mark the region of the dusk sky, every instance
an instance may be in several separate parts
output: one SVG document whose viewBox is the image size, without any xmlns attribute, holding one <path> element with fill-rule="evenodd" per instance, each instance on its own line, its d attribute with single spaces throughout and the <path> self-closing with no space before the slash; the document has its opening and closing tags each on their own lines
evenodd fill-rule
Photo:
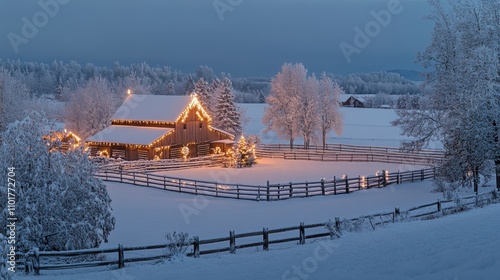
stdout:
<svg viewBox="0 0 500 280">
<path fill-rule="evenodd" d="M 323 71 L 341 74 L 396 69 L 419 69 L 419 65 L 415 64 L 416 54 L 428 45 L 432 30 L 432 24 L 423 18 L 429 13 L 428 4 L 423 0 L 383 0 L 148 0 L 141 1 L 121 0 L 43 0 L 37 1 L 1 0 L 0 5 L 0 58 L 50 63 L 55 60 L 69 61 L 74 60 L 82 64 L 91 62 L 102 66 L 112 66 L 114 60 L 126 65 L 145 61 L 151 65 L 166 65 L 185 72 L 193 72 L 198 65 L 208 65 L 218 72 L 230 73 L 234 76 L 271 76 L 278 72 L 284 62 L 302 62 L 310 72 L 319 73 Z M 369 41 L 355 42 L 356 26 L 365 33 L 368 26 Z M 342 42 L 356 50 L 347 59 L 341 48 Z M 382 15 L 377 24 L 374 13 Z M 45 9 L 40 3 L 50 3 Z"/>
</svg>

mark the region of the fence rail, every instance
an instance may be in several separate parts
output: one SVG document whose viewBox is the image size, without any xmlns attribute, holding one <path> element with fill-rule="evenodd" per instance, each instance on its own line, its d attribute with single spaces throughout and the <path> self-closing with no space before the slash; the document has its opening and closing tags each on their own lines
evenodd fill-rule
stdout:
<svg viewBox="0 0 500 280">
<path fill-rule="evenodd" d="M 119 170 L 102 170 L 95 176 L 105 181 L 125 183 L 177 192 L 226 198 L 260 201 L 272 201 L 306 197 L 344 194 L 365 189 L 378 188 L 385 187 L 389 185 L 400 184 L 409 182 L 422 181 L 435 178 L 435 171 L 432 167 L 425 169 L 393 173 L 391 174 L 387 171 L 383 171 L 379 175 L 369 176 L 361 176 L 350 178 L 346 176 L 330 179 L 323 179 L 319 181 L 303 182 L 294 182 L 274 184 L 266 183 L 262 185 L 236 184 L 230 184 L 215 182 L 182 178 L 139 172 Z"/>
<path fill-rule="evenodd" d="M 363 146 L 336 144 L 327 144 L 324 149 L 322 146 L 311 146 L 306 150 L 303 145 L 293 145 L 291 149 L 289 145 L 275 144 L 268 144 L 257 146 L 257 156 L 267 158 L 278 158 L 298 160 L 333 161 L 340 162 L 374 162 L 423 165 L 433 165 L 441 161 L 444 157 L 444 152 L 440 150 L 404 151 L 397 148 L 385 147 Z"/>
<path fill-rule="evenodd" d="M 201 167 L 217 166 L 222 165 L 224 158 L 222 154 L 191 158 L 189 160 L 177 159 L 148 160 L 130 161 L 122 161 L 107 163 L 100 166 L 101 169 L 114 170 L 136 171 L 139 172 L 156 172 L 161 171 L 183 169 Z"/>
<path fill-rule="evenodd" d="M 483 205 L 499 202 L 499 195 L 497 191 L 490 192 L 461 198 L 457 200 L 448 200 L 435 202 L 415 207 L 402 211 L 397 207 L 393 211 L 363 216 L 358 218 L 341 220 L 336 217 L 334 222 L 307 224 L 301 223 L 297 226 L 274 229 L 265 228 L 261 231 L 237 234 L 231 230 L 229 236 L 205 240 L 201 240 L 196 236 L 186 243 L 164 244 L 147 246 L 125 247 L 120 244 L 117 248 L 107 249 L 94 249 L 57 252 L 44 252 L 32 251 L 26 254 L 27 257 L 18 268 L 33 272 L 38 275 L 43 270 L 49 270 L 72 269 L 86 267 L 94 267 L 110 265 L 117 265 L 120 269 L 127 263 L 164 259 L 170 257 L 167 251 L 158 251 L 173 246 L 177 247 L 184 246 L 190 251 L 185 255 L 197 258 L 203 255 L 225 252 L 235 253 L 239 249 L 254 247 L 261 247 L 265 251 L 269 250 L 270 245 L 282 243 L 296 242 L 300 245 L 306 244 L 306 240 L 334 236 L 340 231 L 344 223 L 355 222 L 363 224 L 370 228 L 374 229 L 378 226 L 406 219 L 425 219 L 437 215 L 445 215 L 471 208 L 479 207 Z M 117 257 L 108 258 L 98 261 L 84 261 L 72 263 L 69 258 L 74 257 L 92 256 L 97 257 L 105 254 L 112 254 Z M 145 256 L 142 252 L 141 257 L 126 257 L 124 252 L 136 252 L 139 251 L 152 251 L 152 255 Z M 201 248 L 216 244 L 215 248 Z"/>
</svg>

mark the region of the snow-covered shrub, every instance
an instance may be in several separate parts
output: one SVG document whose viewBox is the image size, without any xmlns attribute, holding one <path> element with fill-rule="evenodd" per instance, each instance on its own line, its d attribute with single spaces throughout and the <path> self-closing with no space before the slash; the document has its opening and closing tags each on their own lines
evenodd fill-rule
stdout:
<svg viewBox="0 0 500 280">
<path fill-rule="evenodd" d="M 178 232 L 174 231 L 173 233 L 167 233 L 165 236 L 167 240 L 167 245 L 165 249 L 165 251 L 166 255 L 170 258 L 183 256 L 190 245 L 193 241 L 193 239 L 189 237 L 189 234 L 184 232 Z"/>
<path fill-rule="evenodd" d="M 44 128 L 48 122 L 42 114 L 33 111 L 29 116 L 22 120 L 10 124 L 3 135 L 4 140 L 0 148 L 0 172 L 6 177 L 7 168 L 15 167 L 15 177 L 16 207 L 15 211 L 17 232 L 17 251 L 26 252 L 35 246 L 43 250 L 68 250 L 98 247 L 102 242 L 106 242 L 110 232 L 114 229 L 115 221 L 112 215 L 111 202 L 105 186 L 101 180 L 94 177 L 95 167 L 88 159 L 88 154 L 81 149 L 71 150 L 63 153 L 44 136 Z M 6 224 L 9 214 L 6 200 L 1 199 L 0 204 L 0 224 Z M 7 185 L 0 185 L 0 190 L 3 197 L 7 192 Z"/>
</svg>

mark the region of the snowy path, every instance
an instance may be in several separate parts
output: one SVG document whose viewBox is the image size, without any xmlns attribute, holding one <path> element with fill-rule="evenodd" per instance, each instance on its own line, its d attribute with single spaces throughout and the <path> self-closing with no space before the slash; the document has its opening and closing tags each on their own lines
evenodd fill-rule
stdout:
<svg viewBox="0 0 500 280">
<path fill-rule="evenodd" d="M 240 252 L 234 255 L 226 254 L 203 256 L 199 259 L 186 258 L 153 265 L 149 264 L 132 264 L 121 270 L 88 271 L 84 273 L 76 274 L 69 272 L 51 272 L 48 276 L 32 277 L 40 280 L 87 279 L 99 280 L 104 279 L 124 280 L 155 279 L 236 279 L 240 280 L 261 279 L 389 279 L 401 280 L 406 279 L 497 279 L 500 274 L 500 243 L 497 239 L 500 231 L 500 204 L 434 220 L 394 224 L 372 231 L 346 234 L 339 240 L 331 241 L 330 246 L 322 245 L 318 242 L 300 246 L 292 244 L 287 249 L 272 249 L 268 252 L 254 252 L 250 251 Z"/>
</svg>

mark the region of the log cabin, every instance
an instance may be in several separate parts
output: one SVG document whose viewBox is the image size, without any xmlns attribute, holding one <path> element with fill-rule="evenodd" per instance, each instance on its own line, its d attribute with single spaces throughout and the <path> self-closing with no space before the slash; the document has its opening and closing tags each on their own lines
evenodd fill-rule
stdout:
<svg viewBox="0 0 500 280">
<path fill-rule="evenodd" d="M 85 145 L 89 148 L 91 156 L 104 156 L 129 160 L 144 160 L 178 158 L 184 157 L 183 153 L 189 152 L 189 157 L 205 156 L 216 150 L 223 153 L 232 146 L 235 136 L 211 125 L 212 118 L 199 101 L 198 97 L 194 94 L 189 96 L 137 95 L 129 95 L 113 116 L 110 126 L 85 140 Z"/>
</svg>

